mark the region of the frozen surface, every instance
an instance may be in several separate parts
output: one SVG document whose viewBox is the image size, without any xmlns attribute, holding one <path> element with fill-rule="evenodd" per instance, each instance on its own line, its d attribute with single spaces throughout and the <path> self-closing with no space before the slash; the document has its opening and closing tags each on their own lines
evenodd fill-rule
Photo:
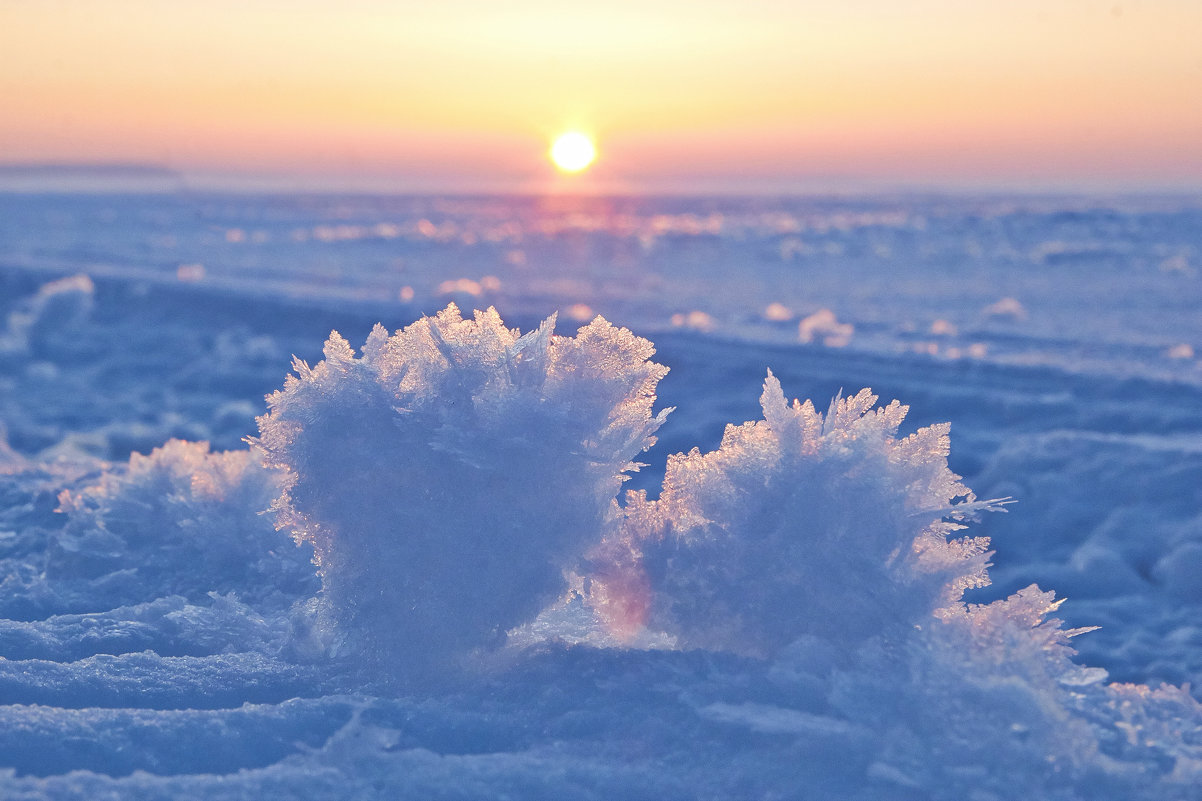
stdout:
<svg viewBox="0 0 1202 801">
<path fill-rule="evenodd" d="M 1202 200 L 1185 198 L 597 199 L 0 195 L 0 769 L 3 797 L 590 798 L 1198 798 L 1202 714 L 1192 693 L 1202 674 L 1202 280 Z M 1013 498 L 1002 515 L 972 504 L 979 499 Z M 305 363 L 286 386 L 293 354 Z"/>
</svg>

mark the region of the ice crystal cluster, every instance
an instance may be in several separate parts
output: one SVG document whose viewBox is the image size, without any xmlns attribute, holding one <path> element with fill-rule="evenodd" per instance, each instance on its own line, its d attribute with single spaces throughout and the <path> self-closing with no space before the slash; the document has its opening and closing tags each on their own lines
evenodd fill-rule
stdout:
<svg viewBox="0 0 1202 801">
<path fill-rule="evenodd" d="M 147 602 L 168 594 L 181 595 L 191 601 L 203 601 L 211 593 L 237 593 L 243 600 L 286 607 L 297 594 L 316 590 L 306 552 L 284 542 L 262 513 L 279 493 L 280 475 L 263 468 L 250 450 L 211 453 L 207 443 L 172 440 L 148 455 L 132 454 L 126 469 L 104 473 L 96 483 L 76 492 L 65 491 L 59 495 L 60 510 L 67 515 L 67 524 L 54 536 L 47 551 L 44 575 L 58 586 L 80 586 L 85 595 L 103 592 L 113 604 Z"/>
<path fill-rule="evenodd" d="M 1069 640 L 1092 629 L 1065 629 L 1052 614 L 1063 602 L 1033 585 L 1006 599 L 983 605 L 963 602 L 964 590 L 988 585 L 988 538 L 958 535 L 982 511 L 1001 511 L 1005 500 L 979 502 L 948 468 L 949 428 L 943 423 L 897 438 L 907 409 L 895 401 L 880 409 L 869 390 L 834 400 L 824 416 L 809 402 L 788 404 L 778 380 L 769 373 L 761 398 L 764 420 L 728 427 L 717 451 L 672 455 L 659 500 L 631 493 L 619 524 L 590 555 L 591 576 L 580 587 L 615 634 L 632 637 L 640 626 L 670 634 L 677 647 L 729 651 L 772 660 L 772 680 L 789 706 L 712 704 L 705 714 L 758 731 L 796 730 L 833 767 L 823 778 L 842 797 L 859 797 L 866 774 L 898 798 L 1192 798 L 1202 785 L 1202 709 L 1185 688 L 1106 684 L 1106 670 L 1075 664 Z"/>
<path fill-rule="evenodd" d="M 897 402 L 874 409 L 877 397 L 867 390 L 833 401 L 824 417 L 810 401 L 787 403 L 779 381 L 769 373 L 761 399 L 764 421 L 728 426 L 719 449 L 703 456 L 698 450 L 669 457 L 663 491 L 657 503 L 638 496 L 627 507 L 623 542 L 603 545 L 602 554 L 617 554 L 611 565 L 598 558 L 601 585 L 615 581 L 623 587 L 648 586 L 647 609 L 641 613 L 626 600 L 610 617 L 647 616 L 647 625 L 673 634 L 683 647 L 715 648 L 765 656 L 805 634 L 854 641 L 883 630 L 910 627 L 959 599 L 965 588 L 985 585 L 986 538 L 949 538 L 982 510 L 1000 507 L 979 502 L 947 467 L 948 425 L 930 426 L 900 440 L 895 437 L 908 409 Z M 602 591 L 606 605 L 622 597 L 621 589 Z"/>
<path fill-rule="evenodd" d="M 286 470 L 286 489 L 275 507 L 281 524 L 313 547 L 324 590 L 322 616 L 337 633 L 333 648 L 411 668 L 440 667 L 531 617 L 563 590 L 563 574 L 600 535 L 614 514 L 614 499 L 637 454 L 650 446 L 666 413 L 652 414 L 656 385 L 667 369 L 650 361 L 652 344 L 598 318 L 571 337 L 553 336 L 554 317 L 525 335 L 506 327 L 494 309 L 464 320 L 454 305 L 432 318 L 425 318 L 390 336 L 380 325 L 372 331 L 359 357 L 336 332 L 325 345 L 325 359 L 312 368 L 298 361 L 283 390 L 272 394 L 257 442 L 269 465 Z"/>
<path fill-rule="evenodd" d="M 835 399 L 823 414 L 809 402 L 788 402 L 779 381 L 769 372 L 760 401 L 764 419 L 728 427 L 718 450 L 670 456 L 660 497 L 630 492 L 621 507 L 614 500 L 633 458 L 650 444 L 666 413 L 653 414 L 655 388 L 666 369 L 651 362 L 651 344 L 598 318 L 573 337 L 553 336 L 553 318 L 528 335 L 506 328 L 493 309 L 465 321 L 454 306 L 392 335 L 377 325 L 359 356 L 335 333 L 315 368 L 298 362 L 284 389 L 270 397 L 256 446 L 285 477 L 275 507 L 278 523 L 313 548 L 322 583 L 317 628 L 332 635 L 327 648 L 409 679 L 461 665 L 465 654 L 500 643 L 506 631 L 541 614 L 561 621 L 538 628 L 544 639 L 573 626 L 601 625 L 590 638 L 596 644 L 653 642 L 680 651 L 726 652 L 760 665 L 766 685 L 752 696 L 772 701 L 694 703 L 699 717 L 722 727 L 796 736 L 807 787 L 849 798 L 1191 798 L 1202 780 L 1202 709 L 1184 688 L 1107 684 L 1105 670 L 1075 664 L 1069 639 L 1090 629 L 1067 629 L 1052 615 L 1061 602 L 1035 585 L 991 604 L 966 603 L 965 591 L 988 584 L 989 541 L 962 533 L 983 512 L 1001 510 L 1004 500 L 980 502 L 948 467 L 949 426 L 936 425 L 898 436 L 908 409 L 895 401 L 880 408 L 870 390 Z M 571 617 L 584 606 L 594 623 Z"/>
</svg>

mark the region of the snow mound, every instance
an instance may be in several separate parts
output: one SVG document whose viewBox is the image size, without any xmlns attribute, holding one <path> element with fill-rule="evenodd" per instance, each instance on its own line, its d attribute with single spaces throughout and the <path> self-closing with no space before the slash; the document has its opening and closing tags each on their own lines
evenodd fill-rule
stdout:
<svg viewBox="0 0 1202 801">
<path fill-rule="evenodd" d="M 34 296 L 26 300 L 21 307 L 7 315 L 7 335 L 0 335 L 0 354 L 7 350 L 42 358 L 72 346 L 82 326 L 89 320 L 94 304 L 95 285 L 87 275 L 81 274 L 52 281 L 42 286 Z"/>
<path fill-rule="evenodd" d="M 823 308 L 801 320 L 798 326 L 798 337 L 799 341 L 806 344 L 819 342 L 828 347 L 843 347 L 848 344 L 855 330 L 852 324 L 839 321 L 833 311 Z"/>
</svg>

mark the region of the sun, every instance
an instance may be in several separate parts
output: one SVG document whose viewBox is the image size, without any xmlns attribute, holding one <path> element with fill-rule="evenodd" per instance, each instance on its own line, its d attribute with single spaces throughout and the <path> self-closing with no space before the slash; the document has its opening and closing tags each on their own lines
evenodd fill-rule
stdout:
<svg viewBox="0 0 1202 801">
<path fill-rule="evenodd" d="M 561 172 L 576 173 L 582 171 L 591 165 L 596 157 L 596 149 L 592 140 L 586 134 L 576 131 L 563 133 L 553 141 L 550 151 L 550 159 Z"/>
</svg>

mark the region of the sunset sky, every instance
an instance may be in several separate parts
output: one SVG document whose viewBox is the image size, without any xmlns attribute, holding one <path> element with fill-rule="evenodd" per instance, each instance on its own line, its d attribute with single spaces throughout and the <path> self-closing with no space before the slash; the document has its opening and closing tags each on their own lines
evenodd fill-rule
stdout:
<svg viewBox="0 0 1202 801">
<path fill-rule="evenodd" d="M 647 0 L 574 3 L 555 0 L 396 2 L 377 0 L 238 2 L 231 0 L 0 0 L 0 163 L 133 162 L 159 164 L 196 176 L 287 178 L 305 186 L 338 183 L 398 189 L 533 189 L 570 183 L 580 189 L 786 190 L 826 183 L 937 186 L 1202 188 L 1202 3 L 1197 0 L 1008 0 L 864 0 L 727 2 Z M 553 136 L 571 128 L 593 136 L 599 155 L 595 166 L 575 176 L 556 176 L 546 156 Z"/>
</svg>

